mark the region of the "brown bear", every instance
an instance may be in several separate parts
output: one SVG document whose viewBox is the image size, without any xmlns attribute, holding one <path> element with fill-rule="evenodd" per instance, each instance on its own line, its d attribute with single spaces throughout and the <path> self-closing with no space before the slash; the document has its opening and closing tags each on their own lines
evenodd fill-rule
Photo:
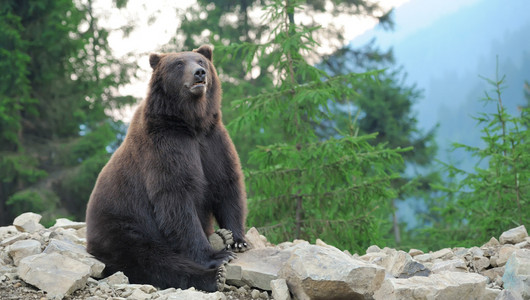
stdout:
<svg viewBox="0 0 530 300">
<path fill-rule="evenodd" d="M 208 46 L 203 46 L 198 49 L 188 52 L 150 55 L 149 60 L 153 71 L 147 96 L 137 109 L 130 124 L 126 137 L 99 175 L 88 204 L 86 216 L 87 230 L 87 251 L 106 264 L 105 275 L 109 275 L 117 271 L 123 271 L 132 283 L 146 283 L 162 288 L 184 288 L 193 287 L 206 291 L 214 291 L 218 289 L 219 274 L 225 262 L 231 258 L 231 253 L 228 249 L 212 250 L 207 237 L 214 232 L 214 217 L 220 227 L 232 231 L 233 239 L 232 249 L 245 250 L 244 229 L 246 210 L 246 196 L 239 158 L 221 119 L 221 86 L 212 59 L 212 49 Z"/>
</svg>

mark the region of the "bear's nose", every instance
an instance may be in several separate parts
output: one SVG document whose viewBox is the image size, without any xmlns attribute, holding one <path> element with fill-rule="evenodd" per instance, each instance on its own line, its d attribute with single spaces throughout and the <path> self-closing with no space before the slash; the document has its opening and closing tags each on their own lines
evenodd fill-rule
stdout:
<svg viewBox="0 0 530 300">
<path fill-rule="evenodd" d="M 196 69 L 194 73 L 194 78 L 195 76 L 196 81 L 200 81 L 200 82 L 204 81 L 206 74 L 206 70 L 204 68 L 200 67 Z"/>
</svg>

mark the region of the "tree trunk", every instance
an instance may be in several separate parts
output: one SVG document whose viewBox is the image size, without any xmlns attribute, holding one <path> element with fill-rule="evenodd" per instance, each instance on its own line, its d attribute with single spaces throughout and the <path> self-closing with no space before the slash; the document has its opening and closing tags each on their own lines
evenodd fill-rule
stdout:
<svg viewBox="0 0 530 300">
<path fill-rule="evenodd" d="M 395 199 L 392 199 L 393 215 L 393 223 L 394 235 L 396 246 L 397 247 L 399 246 L 401 242 L 400 231 L 397 215 L 397 208 L 395 205 Z"/>
</svg>

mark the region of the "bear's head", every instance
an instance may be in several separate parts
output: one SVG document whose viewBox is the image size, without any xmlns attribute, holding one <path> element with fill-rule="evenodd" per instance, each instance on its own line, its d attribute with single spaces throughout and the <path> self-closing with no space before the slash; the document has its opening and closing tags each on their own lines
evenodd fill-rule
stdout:
<svg viewBox="0 0 530 300">
<path fill-rule="evenodd" d="M 220 83 L 212 59 L 212 47 L 204 45 L 199 48 L 192 51 L 175 53 L 159 54 L 150 54 L 149 61 L 153 71 L 150 86 L 150 92 L 151 100 L 158 103 L 150 103 L 158 108 L 156 113 L 167 114 L 182 114 L 184 109 L 186 114 L 194 111 L 195 114 L 219 109 L 221 93 Z"/>
</svg>

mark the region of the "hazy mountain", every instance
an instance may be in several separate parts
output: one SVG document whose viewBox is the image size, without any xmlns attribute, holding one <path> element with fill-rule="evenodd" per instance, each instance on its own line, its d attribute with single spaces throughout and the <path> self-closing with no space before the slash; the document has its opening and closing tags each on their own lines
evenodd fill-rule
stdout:
<svg viewBox="0 0 530 300">
<path fill-rule="evenodd" d="M 478 112 L 495 111 L 495 105 L 484 107 L 484 103 L 478 100 L 484 97 L 484 90 L 492 90 L 480 76 L 495 79 L 497 56 L 499 76 L 506 75 L 506 88 L 503 94 L 503 103 L 511 113 L 516 113 L 517 107 L 525 102 L 523 88 L 525 80 L 530 82 L 530 0 L 469 0 L 453 1 L 431 0 L 413 0 L 395 10 L 395 31 L 385 32 L 381 29 L 374 29 L 355 39 L 351 43 L 354 47 L 363 45 L 375 37 L 377 46 L 383 49 L 393 48 L 396 61 L 407 73 L 407 84 L 414 84 L 423 91 L 424 97 L 415 106 L 420 127 L 426 131 L 439 124 L 437 132 L 437 142 L 439 146 L 438 159 L 455 164 L 461 168 L 472 170 L 475 160 L 463 151 L 449 152 L 452 143 L 457 142 L 473 145 L 481 145 L 480 130 L 472 116 L 476 116 Z M 419 225 L 413 216 L 417 209 L 425 206 L 422 202 L 414 199 L 409 199 L 403 202 L 397 202 L 399 220 L 406 220 L 409 228 Z"/>
<path fill-rule="evenodd" d="M 414 84 L 424 91 L 424 98 L 415 106 L 421 129 L 427 130 L 439 123 L 437 138 L 440 149 L 438 156 L 441 160 L 463 161 L 460 166 L 468 168 L 472 166 L 472 161 L 457 153 L 448 154 L 447 150 L 452 142 L 459 142 L 475 145 L 480 143 L 480 130 L 471 117 L 482 111 L 495 109 L 494 105 L 485 108 L 480 100 L 484 95 L 484 90 L 491 88 L 479 76 L 495 79 L 497 56 L 499 76 L 506 75 L 507 87 L 503 95 L 503 103 L 512 113 L 516 113 L 516 107 L 524 102 L 523 85 L 525 80 L 530 82 L 530 0 L 511 0 L 507 1 L 489 0 L 448 1 L 434 0 L 413 0 L 395 10 L 396 26 L 394 32 L 385 32 L 379 29 L 372 30 L 352 41 L 352 45 L 359 46 L 374 38 L 382 49 L 393 47 L 397 64 L 402 65 L 408 74 L 407 83 Z"/>
</svg>

